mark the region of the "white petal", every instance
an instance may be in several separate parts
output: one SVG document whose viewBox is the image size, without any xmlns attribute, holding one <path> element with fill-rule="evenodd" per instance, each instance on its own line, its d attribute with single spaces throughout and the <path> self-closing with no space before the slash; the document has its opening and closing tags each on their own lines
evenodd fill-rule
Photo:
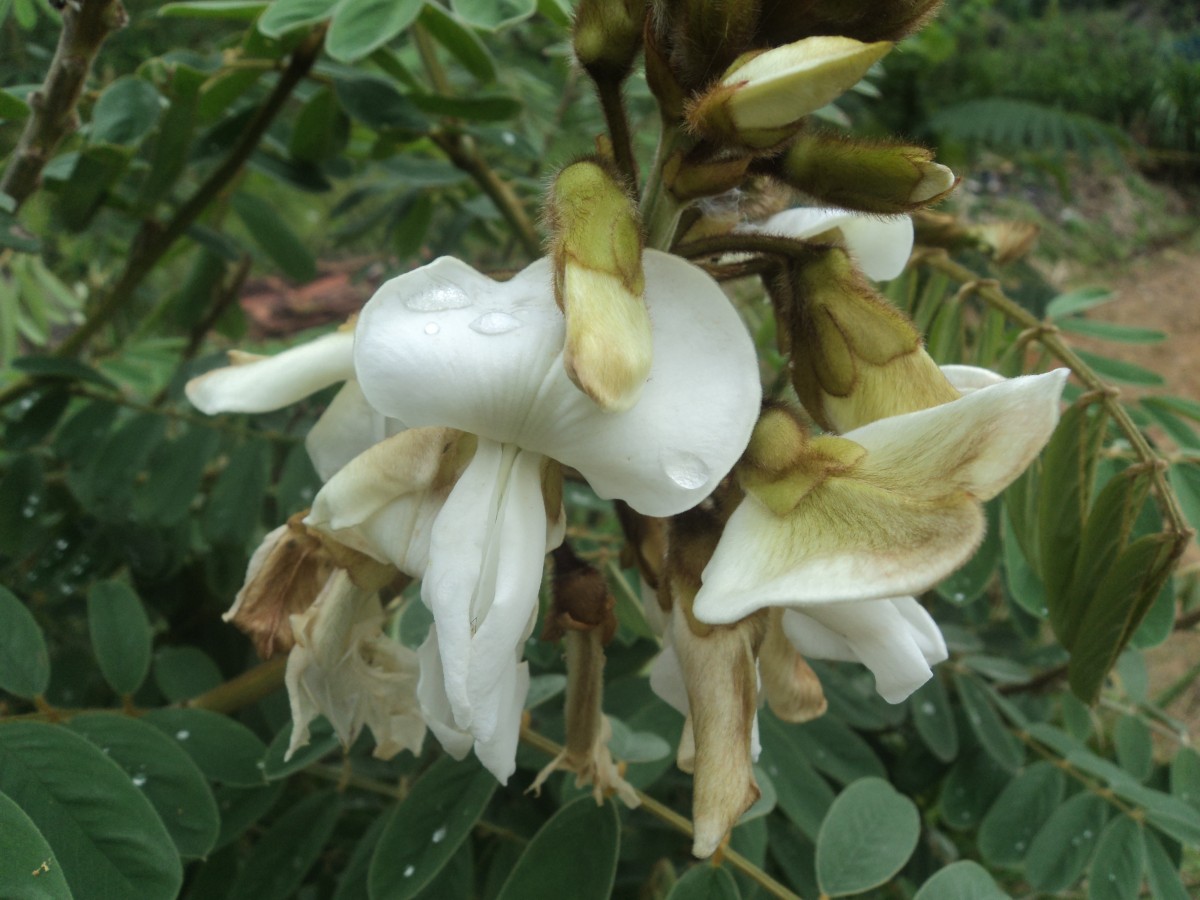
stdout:
<svg viewBox="0 0 1200 900">
<path fill-rule="evenodd" d="M 1005 381 L 1004 377 L 990 370 L 978 367 L 965 365 L 941 365 L 940 369 L 952 386 L 962 394 L 966 394 Z"/>
<path fill-rule="evenodd" d="M 381 440 L 404 429 L 403 423 L 385 417 L 373 409 L 367 403 L 357 382 L 348 381 L 309 431 L 305 443 L 309 456 L 321 480 L 327 481 L 353 458 Z"/>
<path fill-rule="evenodd" d="M 936 632 L 940 643 L 940 633 L 926 613 L 922 618 L 911 608 L 917 605 L 913 597 L 808 606 L 803 611 L 787 610 L 783 617 L 783 627 L 789 638 L 802 654 L 816 658 L 856 659 L 866 665 L 875 676 L 877 691 L 890 703 L 900 703 L 931 677 L 930 663 L 941 659 L 929 657 L 930 629 Z M 829 635 L 839 636 L 844 643 L 827 645 L 835 652 L 824 656 L 820 650 Z"/>
<path fill-rule="evenodd" d="M 445 680 L 437 636 L 436 625 L 433 625 L 418 651 L 420 666 L 420 676 L 417 689 L 417 694 L 423 716 L 428 726 L 445 751 L 456 759 L 463 759 L 472 748 L 473 740 L 470 733 L 456 726 L 445 690 Z"/>
<path fill-rule="evenodd" d="M 960 488 L 979 500 L 988 500 L 997 495 L 1029 465 L 1049 439 L 1059 419 L 1059 401 L 1069 370 L 1059 369 L 1049 373 L 1006 380 L 968 393 L 957 401 L 903 415 L 883 419 L 846 433 L 845 437 L 868 449 L 866 461 L 872 472 L 887 472 L 898 480 L 939 486 L 941 490 Z"/>
<path fill-rule="evenodd" d="M 914 234 L 911 220 L 908 216 L 878 217 L 836 208 L 796 207 L 774 215 L 759 226 L 745 226 L 747 230 L 803 239 L 814 237 L 834 228 L 840 229 L 844 245 L 861 269 L 869 278 L 879 281 L 892 279 L 899 275 L 907 264 L 914 242 Z"/>
<path fill-rule="evenodd" d="M 485 740 L 476 739 L 475 754 L 480 761 L 503 785 L 516 769 L 515 759 L 524 704 L 529 688 L 529 666 L 527 662 L 514 663 L 505 671 L 496 687 L 496 692 L 499 703 L 497 724 L 492 734 Z"/>
<path fill-rule="evenodd" d="M 490 741 L 510 700 L 503 694 L 511 688 L 511 674 L 536 609 L 547 539 L 555 524 L 548 522 L 541 490 L 541 456 L 480 438 L 476 454 L 450 493 L 433 527 L 429 567 L 422 584 L 422 597 L 432 611 L 437 625 L 448 696 L 457 726 L 470 730 L 477 740 Z"/>
<path fill-rule="evenodd" d="M 207 414 L 226 412 L 263 412 L 278 409 L 300 400 L 332 384 L 352 379 L 354 375 L 352 359 L 353 334 L 347 331 L 337 331 L 270 357 L 257 358 L 253 361 L 217 369 L 189 381 L 185 389 L 188 398 L 193 405 Z"/>
<path fill-rule="evenodd" d="M 902 484 L 893 491 L 872 489 L 860 497 L 856 485 L 847 489 L 832 478 L 819 491 L 801 501 L 795 512 L 785 517 L 777 516 L 750 494 L 734 512 L 703 575 L 703 583 L 695 602 L 695 614 L 703 623 L 728 624 L 769 606 L 805 607 L 810 604 L 876 599 L 924 591 L 966 562 L 981 542 L 986 521 L 977 501 L 952 491 L 946 502 L 923 501 L 905 496 Z"/>
<path fill-rule="evenodd" d="M 742 453 L 757 414 L 761 394 L 753 345 L 721 289 L 703 271 L 671 255 L 645 252 L 646 298 L 654 329 L 654 363 L 640 401 L 626 413 L 605 413 L 576 389 L 562 369 L 563 321 L 552 297 L 550 262 L 540 259 L 508 282 L 494 283 L 455 260 L 444 259 L 385 284 L 360 315 L 355 352 L 357 372 L 366 397 L 374 407 L 411 425 L 445 425 L 534 450 L 579 469 L 602 498 L 623 498 L 644 515 L 667 516 L 691 507 L 711 491 Z M 431 311 L 429 296 L 456 298 L 452 308 Z"/>
</svg>

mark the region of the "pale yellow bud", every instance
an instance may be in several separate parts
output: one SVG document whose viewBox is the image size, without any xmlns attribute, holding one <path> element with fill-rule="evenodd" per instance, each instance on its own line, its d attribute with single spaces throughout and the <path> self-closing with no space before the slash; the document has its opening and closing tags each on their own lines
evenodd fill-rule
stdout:
<svg viewBox="0 0 1200 900">
<path fill-rule="evenodd" d="M 739 144 L 754 149 L 765 149 L 779 144 L 795 133 L 804 117 L 834 100 L 861 79 L 872 65 L 891 49 L 892 43 L 883 41 L 867 44 L 841 36 L 816 36 L 754 54 L 746 54 L 729 68 L 720 82 L 697 102 L 689 112 L 689 122 L 697 132 L 727 143 Z"/>
<path fill-rule="evenodd" d="M 641 45 L 646 11 L 646 0 L 581 0 L 576 11 L 573 35 L 573 43 L 576 56 L 583 68 L 595 78 L 606 78 L 620 81 L 629 74 Z"/>
<path fill-rule="evenodd" d="M 602 409 L 621 412 L 636 403 L 652 364 L 652 332 L 644 300 L 643 241 L 636 207 L 617 177 L 599 162 L 585 161 L 566 167 L 557 178 L 550 195 L 547 217 L 553 236 L 556 299 L 566 318 L 564 365 L 568 377 Z"/>
<path fill-rule="evenodd" d="M 775 174 L 790 185 L 825 203 L 847 209 L 884 215 L 907 213 L 940 200 L 952 190 L 958 181 L 950 169 L 933 161 L 933 153 L 926 148 L 911 145 L 865 142 L 824 133 L 813 133 L 796 140 L 778 160 Z"/>
<path fill-rule="evenodd" d="M 794 289 L 796 308 L 790 324 L 793 384 L 803 405 L 823 428 L 843 433 L 879 419 L 936 406 L 960 396 L 926 352 L 911 321 L 875 291 L 853 265 L 844 250 L 831 247 L 796 269 Z"/>
</svg>

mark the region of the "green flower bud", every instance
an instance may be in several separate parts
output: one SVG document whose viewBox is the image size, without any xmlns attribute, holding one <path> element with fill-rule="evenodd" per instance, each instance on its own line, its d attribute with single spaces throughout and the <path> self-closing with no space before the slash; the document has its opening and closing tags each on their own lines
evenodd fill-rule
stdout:
<svg viewBox="0 0 1200 900">
<path fill-rule="evenodd" d="M 830 248 L 792 271 L 794 304 L 789 323 L 793 384 L 806 410 L 826 430 L 845 432 L 880 419 L 931 407 L 956 399 L 960 396 L 923 348 L 920 337 L 910 320 L 875 291 L 841 248 Z"/>
<path fill-rule="evenodd" d="M 774 44 L 793 41 L 813 35 L 838 34 L 865 42 L 882 41 L 897 41 L 917 31 L 936 15 L 942 4 L 942 0 L 809 0 L 805 2 L 781 1 L 764 8 L 756 34 L 756 40 Z"/>
<path fill-rule="evenodd" d="M 816 133 L 803 136 L 792 144 L 776 162 L 776 172 L 783 181 L 824 203 L 858 211 L 887 215 L 910 212 L 943 199 L 957 184 L 956 178 L 950 169 L 933 161 L 933 152 L 919 146 L 864 142 L 829 134 Z"/>
<path fill-rule="evenodd" d="M 777 146 L 797 132 L 804 117 L 835 99 L 863 77 L 869 68 L 889 51 L 892 45 L 886 41 L 869 44 L 837 36 L 819 36 L 741 57 L 727 70 L 720 82 L 699 98 L 688 111 L 688 122 L 696 132 L 721 142 L 761 150 Z"/>
<path fill-rule="evenodd" d="M 565 370 L 573 382 L 602 408 L 613 411 L 628 409 L 636 402 L 652 364 L 652 339 L 649 317 L 644 303 L 643 240 L 636 205 L 627 193 L 619 176 L 598 161 L 586 160 L 570 165 L 559 174 L 550 192 L 547 216 L 552 237 L 556 300 L 566 319 Z"/>
<path fill-rule="evenodd" d="M 646 0 L 581 0 L 576 11 L 573 34 L 573 43 L 576 56 L 582 66 L 592 77 L 621 81 L 628 75 L 641 48 L 646 12 Z"/>
</svg>

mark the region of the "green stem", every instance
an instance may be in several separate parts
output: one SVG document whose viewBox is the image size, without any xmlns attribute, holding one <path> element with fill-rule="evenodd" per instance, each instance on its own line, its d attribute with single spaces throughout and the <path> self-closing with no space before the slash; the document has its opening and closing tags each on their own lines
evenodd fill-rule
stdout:
<svg viewBox="0 0 1200 900">
<path fill-rule="evenodd" d="M 675 125 L 664 121 L 652 169 L 648 177 L 642 201 L 642 218 L 647 237 L 647 247 L 662 250 L 671 250 L 682 207 L 669 192 L 664 184 L 663 171 L 670 158 L 687 140 L 686 135 Z"/>
<path fill-rule="evenodd" d="M 109 35 L 127 25 L 128 15 L 119 0 L 81 0 L 61 5 L 63 28 L 45 80 L 40 88 L 29 96 L 30 115 L 0 183 L 0 193 L 10 196 L 18 207 L 39 188 L 42 173 L 61 141 L 78 128 L 79 121 L 76 109 L 95 58 Z"/>
<path fill-rule="evenodd" d="M 615 161 L 636 200 L 638 180 L 638 169 L 633 150 L 631 134 L 622 95 L 620 80 L 608 78 L 593 79 L 607 126 Z"/>
</svg>

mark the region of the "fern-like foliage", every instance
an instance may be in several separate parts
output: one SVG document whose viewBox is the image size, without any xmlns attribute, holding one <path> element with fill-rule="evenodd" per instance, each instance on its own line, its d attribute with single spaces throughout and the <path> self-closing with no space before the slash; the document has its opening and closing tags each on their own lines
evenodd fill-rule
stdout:
<svg viewBox="0 0 1200 900">
<path fill-rule="evenodd" d="M 1121 151 L 1128 146 L 1128 139 L 1118 129 L 1092 116 L 1030 101 L 1004 98 L 988 98 L 968 101 L 942 108 L 929 120 L 929 128 L 942 139 L 958 141 L 971 145 L 980 144 L 1000 152 L 1034 151 L 1060 157 L 1069 153 L 1076 153 L 1086 162 L 1098 151 L 1117 161 L 1121 161 Z"/>
</svg>

